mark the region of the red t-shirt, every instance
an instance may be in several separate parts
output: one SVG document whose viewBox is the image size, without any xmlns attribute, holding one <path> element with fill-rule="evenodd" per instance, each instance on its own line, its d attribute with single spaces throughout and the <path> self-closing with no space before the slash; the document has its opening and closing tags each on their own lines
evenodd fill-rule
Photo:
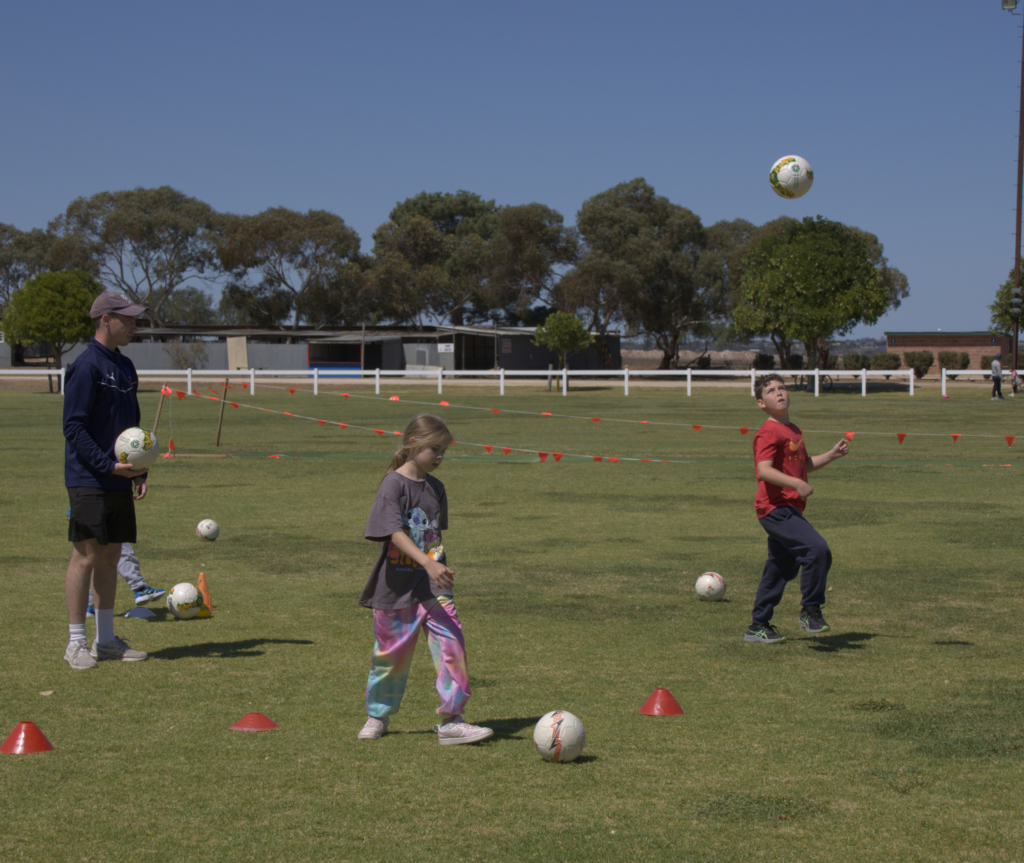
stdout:
<svg viewBox="0 0 1024 863">
<path fill-rule="evenodd" d="M 807 481 L 807 467 L 808 457 L 800 429 L 792 423 L 786 424 L 768 419 L 754 436 L 753 447 L 755 462 L 755 472 L 758 476 L 758 488 L 755 499 L 756 517 L 762 518 L 776 508 L 789 505 L 793 506 L 802 513 L 806 504 L 795 489 L 766 482 L 759 476 L 757 465 L 764 461 L 771 461 L 773 467 L 787 476 Z"/>
</svg>

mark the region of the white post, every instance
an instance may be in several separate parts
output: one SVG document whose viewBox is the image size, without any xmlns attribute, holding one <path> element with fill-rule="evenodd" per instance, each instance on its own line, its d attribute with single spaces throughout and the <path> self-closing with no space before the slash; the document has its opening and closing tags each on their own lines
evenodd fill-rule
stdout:
<svg viewBox="0 0 1024 863">
<path fill-rule="evenodd" d="M 629 395 L 629 368 L 627 365 L 624 369 L 624 395 L 627 396 Z"/>
<path fill-rule="evenodd" d="M 814 393 L 815 397 L 819 397 L 819 384 L 820 380 L 819 373 L 820 370 L 816 367 L 814 370 Z"/>
<path fill-rule="evenodd" d="M 914 395 L 914 374 L 913 370 L 908 371 L 909 379 L 909 395 L 912 396 Z"/>
<path fill-rule="evenodd" d="M 190 367 L 187 371 L 187 390 L 190 395 L 193 389 L 192 382 L 192 370 Z"/>
<path fill-rule="evenodd" d="M 755 371 L 752 367 L 751 372 L 751 397 L 755 396 Z"/>
<path fill-rule="evenodd" d="M 375 371 L 375 393 L 378 394 L 380 393 L 380 370 L 378 367 Z"/>
<path fill-rule="evenodd" d="M 250 393 L 254 393 L 255 389 L 255 369 L 251 367 L 249 371 L 250 375 Z"/>
<path fill-rule="evenodd" d="M 499 394 L 504 397 L 504 369 L 499 367 Z"/>
<path fill-rule="evenodd" d="M 314 395 L 318 395 L 318 368 L 314 367 L 313 373 L 314 380 Z"/>
<path fill-rule="evenodd" d="M 442 395 L 442 383 L 443 369 L 439 367 L 437 374 L 437 391 L 438 395 Z"/>
<path fill-rule="evenodd" d="M 691 396 L 691 387 L 692 379 L 691 368 L 688 367 L 686 370 L 686 377 L 687 397 Z"/>
<path fill-rule="evenodd" d="M 60 373 L 60 394 L 64 395 L 65 372 L 65 368 L 61 368 Z"/>
<path fill-rule="evenodd" d="M 941 372 L 941 394 L 944 398 L 947 394 L 947 386 L 946 369 L 942 367 Z"/>
<path fill-rule="evenodd" d="M 862 397 L 866 397 L 867 393 L 867 385 L 866 368 L 861 370 Z"/>
<path fill-rule="evenodd" d="M 563 397 L 567 395 L 567 369 L 563 367 L 562 372 L 562 393 Z"/>
</svg>

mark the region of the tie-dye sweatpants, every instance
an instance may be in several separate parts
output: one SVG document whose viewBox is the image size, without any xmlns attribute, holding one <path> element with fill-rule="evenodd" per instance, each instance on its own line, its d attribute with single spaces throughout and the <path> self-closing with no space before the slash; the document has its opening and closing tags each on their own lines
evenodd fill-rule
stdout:
<svg viewBox="0 0 1024 863">
<path fill-rule="evenodd" d="M 465 644 L 453 599 L 448 595 L 400 610 L 374 609 L 373 626 L 376 639 L 366 689 L 366 708 L 368 716 L 380 718 L 397 713 L 405 691 L 414 651 L 421 629 L 426 629 L 429 652 L 437 672 L 436 688 L 441 699 L 437 714 L 461 715 L 471 693 L 468 677 Z"/>
</svg>

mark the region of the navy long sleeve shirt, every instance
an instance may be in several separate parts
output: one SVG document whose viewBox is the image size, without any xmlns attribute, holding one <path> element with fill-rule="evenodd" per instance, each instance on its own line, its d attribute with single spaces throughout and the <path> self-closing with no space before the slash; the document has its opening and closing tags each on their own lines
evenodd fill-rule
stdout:
<svg viewBox="0 0 1024 863">
<path fill-rule="evenodd" d="M 138 425 L 141 415 L 137 398 L 138 378 L 133 363 L 116 349 L 111 351 L 93 338 L 84 352 L 66 369 L 63 420 L 63 428 L 65 439 L 65 479 L 67 487 L 89 487 L 110 490 L 131 490 L 133 480 L 111 474 L 117 462 L 113 454 L 116 440 L 122 431 Z"/>
</svg>

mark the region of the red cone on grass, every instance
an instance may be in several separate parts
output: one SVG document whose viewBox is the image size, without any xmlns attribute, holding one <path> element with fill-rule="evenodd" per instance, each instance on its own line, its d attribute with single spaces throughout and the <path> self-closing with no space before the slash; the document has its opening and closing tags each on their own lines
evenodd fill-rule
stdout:
<svg viewBox="0 0 1024 863">
<path fill-rule="evenodd" d="M 48 751 L 52 751 L 54 747 L 36 725 L 30 721 L 23 721 L 18 724 L 0 747 L 0 752 L 7 754 L 28 754 Z"/>
<path fill-rule="evenodd" d="M 231 726 L 230 730 L 249 731 L 259 731 L 276 730 L 281 727 L 261 713 L 248 713 Z"/>
<path fill-rule="evenodd" d="M 655 716 L 683 715 L 684 711 L 669 690 L 657 687 L 639 710 L 639 714 Z"/>
</svg>

